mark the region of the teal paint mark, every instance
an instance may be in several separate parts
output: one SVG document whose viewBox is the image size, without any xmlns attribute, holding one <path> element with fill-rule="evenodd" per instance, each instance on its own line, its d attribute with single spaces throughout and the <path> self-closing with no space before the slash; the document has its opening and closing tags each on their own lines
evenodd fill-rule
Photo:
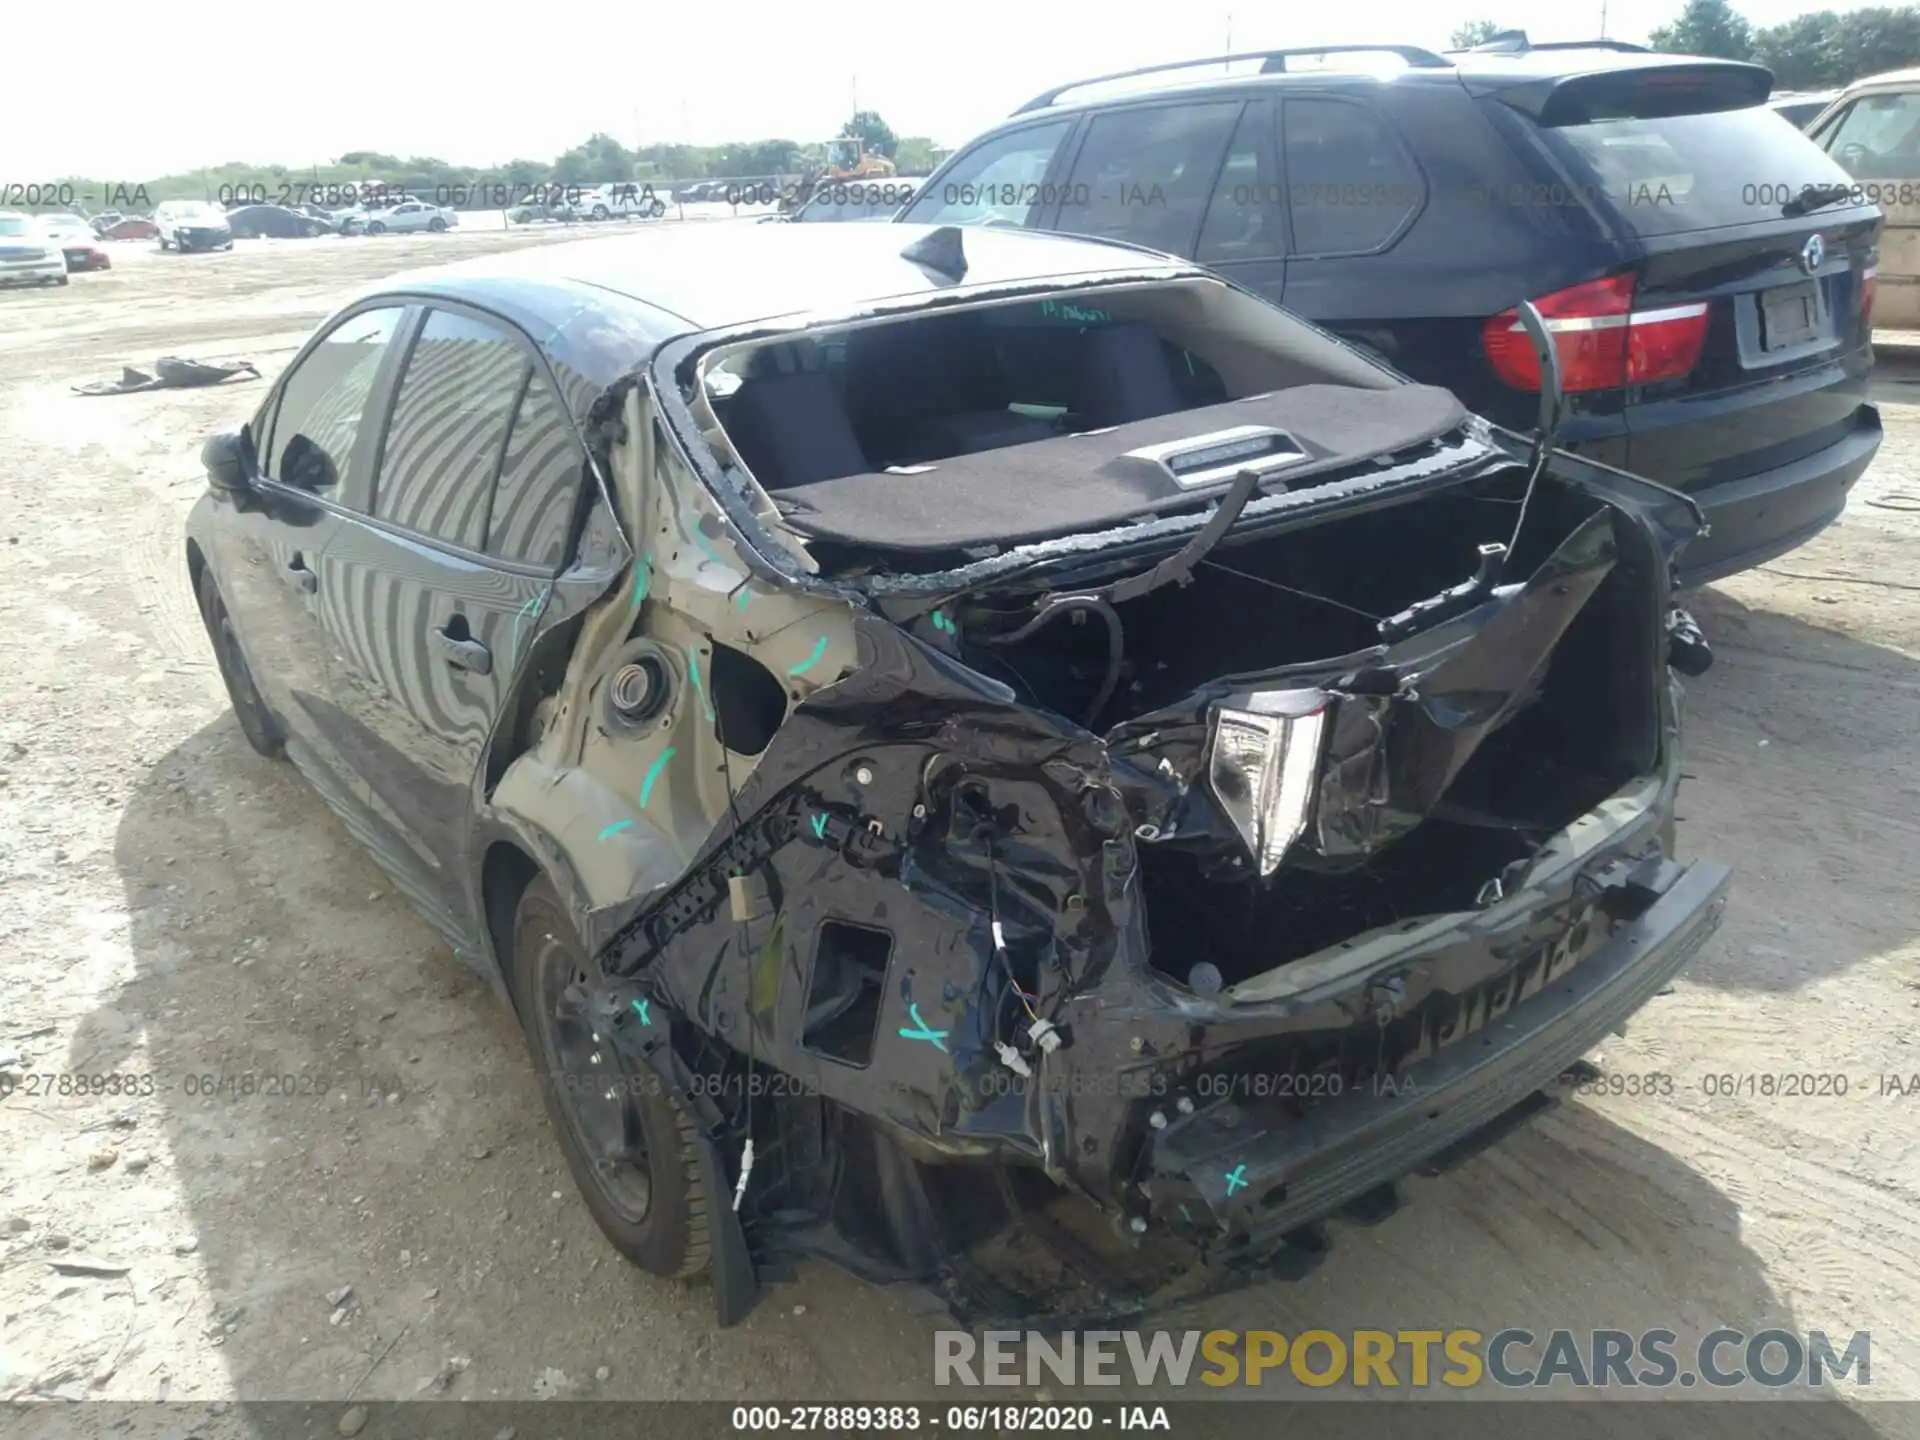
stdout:
<svg viewBox="0 0 1920 1440">
<path fill-rule="evenodd" d="M 921 1017 L 916 1003 L 910 1003 L 910 1017 L 915 1024 L 913 1030 L 903 1027 L 898 1030 L 898 1034 L 903 1038 L 926 1041 L 935 1045 L 944 1053 L 948 1049 L 944 1039 L 950 1032 L 946 1030 L 934 1030 L 928 1027 Z"/>
<path fill-rule="evenodd" d="M 1071 322 L 1086 324 L 1105 324 L 1111 321 L 1111 313 L 1094 307 L 1085 307 L 1070 303 L 1061 303 L 1049 300 L 1041 303 L 1041 314 L 1045 317 L 1061 318 Z"/>
<path fill-rule="evenodd" d="M 1226 1193 L 1229 1197 L 1239 1188 L 1244 1188 L 1248 1183 L 1244 1178 L 1245 1165 L 1243 1162 L 1225 1176 Z"/>
<path fill-rule="evenodd" d="M 644 809 L 648 803 L 655 784 L 665 766 L 676 752 L 674 747 L 669 746 L 657 758 L 649 768 L 644 778 L 639 799 L 640 806 Z"/>
<path fill-rule="evenodd" d="M 934 629 L 939 632 L 957 636 L 958 630 L 956 623 L 941 610 L 937 609 L 931 613 L 930 619 Z"/>
<path fill-rule="evenodd" d="M 631 1008 L 638 1014 L 643 1025 L 651 1026 L 649 1010 L 650 1006 L 650 1001 L 635 998 L 631 1003 Z"/>
<path fill-rule="evenodd" d="M 811 818 L 811 827 L 817 838 L 825 839 L 829 817 L 823 813 Z"/>
<path fill-rule="evenodd" d="M 791 676 L 796 676 L 806 673 L 823 658 L 828 644 L 827 636 L 822 636 L 807 659 L 790 668 L 787 673 Z"/>
<path fill-rule="evenodd" d="M 652 567 L 650 558 L 643 556 L 636 563 L 633 604 L 636 610 L 643 604 L 649 592 L 652 578 Z"/>
<path fill-rule="evenodd" d="M 716 718 L 713 708 L 709 699 L 700 673 L 698 652 L 690 645 L 687 649 L 691 682 L 701 699 L 706 719 L 711 722 Z"/>
<path fill-rule="evenodd" d="M 1192 1218 L 1185 1204 L 1181 1203 L 1178 1207 L 1179 1214 L 1190 1224 L 1193 1223 Z"/>
<path fill-rule="evenodd" d="M 726 564 L 700 526 L 697 521 L 691 528 L 690 533 L 695 544 L 709 560 L 718 565 Z"/>
<path fill-rule="evenodd" d="M 632 820 L 619 820 L 608 825 L 599 832 L 598 839 L 604 841 L 616 834 L 632 827 Z"/>
<path fill-rule="evenodd" d="M 543 591 L 532 596 L 517 612 L 514 627 L 511 654 L 516 662 L 520 654 L 520 645 L 522 628 L 525 622 L 546 599 L 547 592 Z"/>
<path fill-rule="evenodd" d="M 736 608 L 743 610 L 747 607 L 753 597 L 752 587 L 743 587 L 735 601 Z"/>
</svg>

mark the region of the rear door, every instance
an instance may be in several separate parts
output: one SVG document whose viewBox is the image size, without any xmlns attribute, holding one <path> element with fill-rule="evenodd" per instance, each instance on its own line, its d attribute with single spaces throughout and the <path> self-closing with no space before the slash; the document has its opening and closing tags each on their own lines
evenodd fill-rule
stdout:
<svg viewBox="0 0 1920 1440">
<path fill-rule="evenodd" d="M 1852 99 L 1822 125 L 1813 140 L 1859 184 L 1863 197 L 1880 208 L 1886 220 L 1881 238 L 1875 318 L 1883 326 L 1898 329 L 1920 329 L 1920 84 L 1869 90 Z"/>
<path fill-rule="evenodd" d="M 1711 73 L 1627 71 L 1582 78 L 1561 87 L 1539 115 L 1538 135 L 1640 258 L 1632 267 L 1631 319 L 1598 315 L 1590 323 L 1624 325 L 1642 363 L 1638 376 L 1624 374 L 1627 469 L 1690 490 L 1787 465 L 1844 440 L 1857 424 L 1870 354 L 1863 304 L 1879 238 L 1880 214 L 1850 195 L 1850 176 L 1765 104 L 1726 108 L 1735 93 Z M 1843 196 L 1838 203 L 1807 205 L 1829 187 Z"/>
<path fill-rule="evenodd" d="M 1240 96 L 1217 99 L 1134 105 L 1104 110 L 1092 116 L 1079 138 L 1073 158 L 1044 223 L 1062 232 L 1123 241 L 1187 258 L 1193 256 L 1232 140 L 1246 104 Z"/>
<path fill-rule="evenodd" d="M 1370 102 L 1357 96 L 1290 90 L 1281 104 L 1281 166 L 1292 249 L 1287 268 L 1286 302 L 1296 313 L 1323 321 L 1380 314 L 1362 299 L 1371 284 L 1386 294 L 1391 279 L 1380 259 L 1398 244 L 1420 213 L 1427 198 L 1426 178 L 1396 129 Z M 1445 313 L 1430 299 L 1420 313 Z"/>
<path fill-rule="evenodd" d="M 1287 278 L 1287 259 L 1291 248 L 1284 172 L 1279 161 L 1275 107 L 1263 98 L 1245 104 L 1225 152 L 1191 257 L 1277 304 L 1283 301 Z"/>
<path fill-rule="evenodd" d="M 343 525 L 324 558 L 322 583 L 336 599 L 327 609 L 333 641 L 332 696 L 354 739 L 352 754 L 384 841 L 376 850 L 424 910 L 457 936 L 472 920 L 460 912 L 476 774 L 482 753 L 562 564 L 586 454 L 547 368 L 524 335 L 485 313 L 437 304 L 427 309 L 406 354 L 382 432 L 371 514 Z"/>
</svg>

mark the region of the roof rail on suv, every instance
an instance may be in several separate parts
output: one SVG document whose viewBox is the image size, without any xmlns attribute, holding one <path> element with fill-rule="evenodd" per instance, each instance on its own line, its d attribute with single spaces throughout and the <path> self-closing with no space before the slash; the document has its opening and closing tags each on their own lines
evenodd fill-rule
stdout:
<svg viewBox="0 0 1920 1440">
<path fill-rule="evenodd" d="M 1075 81 L 1043 92 L 1014 111 L 1016 115 L 1046 108 L 1066 93 L 1106 82 L 1159 73 L 1191 69 L 1237 61 L 1262 60 L 1261 73 L 1285 73 L 1289 57 L 1318 56 L 1351 53 L 1380 53 L 1396 55 L 1413 68 L 1445 68 L 1451 63 L 1435 52 L 1416 46 L 1384 44 L 1344 44 L 1247 52 L 1151 65 Z"/>
<path fill-rule="evenodd" d="M 1525 31 L 1516 29 L 1498 32 L 1485 41 L 1469 47 L 1448 50 L 1445 54 L 1515 54 L 1542 51 L 1585 50 L 1591 49 L 1637 53 L 1651 53 L 1646 46 L 1605 38 L 1589 40 L 1534 43 L 1529 40 Z"/>
</svg>

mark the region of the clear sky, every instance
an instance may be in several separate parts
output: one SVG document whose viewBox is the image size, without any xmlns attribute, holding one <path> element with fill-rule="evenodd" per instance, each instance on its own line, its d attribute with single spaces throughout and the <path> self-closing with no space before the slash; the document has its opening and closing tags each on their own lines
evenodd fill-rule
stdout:
<svg viewBox="0 0 1920 1440">
<path fill-rule="evenodd" d="M 1221 53 L 1230 29 L 1234 49 L 1372 41 L 1444 46 L 1454 25 L 1477 17 L 1525 27 L 1534 40 L 1585 39 L 1601 33 L 1601 0 L 1523 6 L 1484 0 L 1387 0 L 1309 5 L 1210 0 L 1147 5 L 1125 0 L 700 0 L 582 0 L 454 6 L 422 0 L 327 0 L 323 3 L 202 4 L 195 0 L 112 0 L 83 6 L 12 2 L 0 86 L 0 186 L 80 173 L 112 183 L 234 160 L 308 165 L 360 148 L 480 165 L 521 157 L 544 161 L 602 129 L 626 143 L 722 141 L 780 136 L 804 143 L 834 134 L 855 104 L 877 110 L 895 130 L 954 146 L 1041 90 L 1072 78 L 1180 57 Z M 1683 0 L 1608 0 L 1605 33 L 1636 42 L 1677 13 Z M 1756 27 L 1824 6 L 1793 0 L 1734 0 Z"/>
</svg>

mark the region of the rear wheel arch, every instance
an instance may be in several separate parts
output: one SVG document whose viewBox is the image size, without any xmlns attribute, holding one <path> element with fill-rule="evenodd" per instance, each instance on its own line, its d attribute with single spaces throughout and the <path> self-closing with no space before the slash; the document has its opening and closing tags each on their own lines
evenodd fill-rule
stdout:
<svg viewBox="0 0 1920 1440">
<path fill-rule="evenodd" d="M 520 846 L 509 840 L 496 840 L 486 849 L 481 868 L 482 917 L 500 976 L 510 996 L 514 994 L 512 975 L 514 960 L 514 923 L 519 901 L 526 888 L 543 872 L 539 863 Z"/>
<path fill-rule="evenodd" d="M 189 539 L 186 545 L 186 564 L 191 589 L 197 598 L 200 591 L 201 578 L 207 567 L 206 557 L 196 541 Z"/>
</svg>

